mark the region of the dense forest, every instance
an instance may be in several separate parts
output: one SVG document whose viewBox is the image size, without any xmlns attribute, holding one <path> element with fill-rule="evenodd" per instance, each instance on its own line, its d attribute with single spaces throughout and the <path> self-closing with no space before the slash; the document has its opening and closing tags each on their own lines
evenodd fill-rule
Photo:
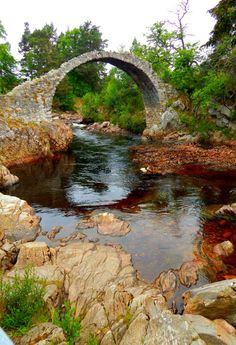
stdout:
<svg viewBox="0 0 236 345">
<path fill-rule="evenodd" d="M 182 0 L 175 12 L 175 22 L 157 22 L 150 26 L 146 35 L 146 44 L 140 44 L 135 37 L 129 51 L 138 57 L 148 61 L 161 79 L 165 82 L 171 84 L 188 104 L 188 112 L 179 115 L 183 124 L 191 131 L 197 131 L 205 133 L 219 128 L 226 136 L 234 136 L 234 130 L 212 120 L 211 115 L 220 109 L 233 123 L 236 119 L 235 105 L 236 87 L 236 9 L 235 0 L 222 0 L 213 8 L 208 11 L 215 20 L 215 24 L 207 42 L 201 47 L 198 42 L 188 43 L 188 30 L 184 23 L 186 18 L 189 14 L 188 0 Z M 80 110 L 87 122 L 108 120 L 134 132 L 141 132 L 145 127 L 145 122 L 142 97 L 138 88 L 127 74 L 115 68 L 108 69 L 105 65 L 98 63 L 93 63 L 81 66 L 68 73 L 57 89 L 53 105 L 55 111 Z M 22 57 L 20 61 L 16 61 L 11 52 L 4 26 L 0 23 L 0 94 L 4 94 L 23 81 L 40 76 L 54 68 L 58 68 L 62 63 L 83 53 L 95 50 L 104 50 L 107 46 L 107 42 L 99 28 L 90 22 L 86 22 L 78 27 L 59 34 L 53 24 L 47 24 L 42 28 L 31 31 L 29 23 L 26 23 L 19 46 L 19 51 Z"/>
</svg>

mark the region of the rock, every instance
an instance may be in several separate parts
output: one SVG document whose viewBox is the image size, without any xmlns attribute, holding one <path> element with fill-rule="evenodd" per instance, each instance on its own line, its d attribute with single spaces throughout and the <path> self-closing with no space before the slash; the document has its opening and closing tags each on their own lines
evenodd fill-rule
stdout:
<svg viewBox="0 0 236 345">
<path fill-rule="evenodd" d="M 229 118 L 231 117 L 231 109 L 223 105 L 221 105 L 219 109 L 219 112 L 225 116 Z"/>
<path fill-rule="evenodd" d="M 186 108 L 185 104 L 179 99 L 177 100 L 174 102 L 173 102 L 171 106 L 174 108 L 178 109 L 182 111 L 184 111 Z"/>
<path fill-rule="evenodd" d="M 80 223 L 79 223 L 77 227 L 80 228 L 87 228 L 96 227 L 98 232 L 99 233 L 103 235 L 116 236 L 123 236 L 130 232 L 131 230 L 129 224 L 123 221 L 118 218 L 113 214 L 105 212 L 104 213 L 96 214 L 84 220 Z"/>
<path fill-rule="evenodd" d="M 57 234 L 64 228 L 61 226 L 53 226 L 51 230 L 47 233 L 47 237 L 49 240 L 53 240 L 55 238 L 56 234 Z"/>
<path fill-rule="evenodd" d="M 49 344 L 66 345 L 67 343 L 66 338 L 62 329 L 62 328 L 59 327 L 49 322 L 46 322 L 32 328 L 26 335 L 21 338 L 20 345 L 51 345 Z"/>
<path fill-rule="evenodd" d="M 30 243 L 25 243 L 20 246 L 20 249 L 16 265 L 18 267 L 24 267 L 28 265 L 38 266 L 42 266 L 50 261 L 50 252 L 49 248 L 46 243 L 42 242 L 28 242 Z"/>
<path fill-rule="evenodd" d="M 196 331 L 199 335 L 202 340 L 208 345 L 236 345 L 236 337 L 229 333 L 222 327 L 218 324 L 215 323 L 200 315 L 190 315 L 186 314 L 185 316 L 184 314 L 184 319 L 191 324 L 191 325 Z"/>
<path fill-rule="evenodd" d="M 178 113 L 171 107 L 169 107 L 161 116 L 160 129 L 164 130 L 169 129 L 175 129 L 178 127 L 179 121 Z"/>
<path fill-rule="evenodd" d="M 236 329 L 226 321 L 222 319 L 215 319 L 213 322 L 217 325 L 218 325 L 224 329 L 227 333 L 231 334 L 236 337 Z"/>
<path fill-rule="evenodd" d="M 1 165 L 0 166 L 0 187 L 8 187 L 13 185 L 19 182 L 19 178 L 16 176 L 11 174 L 10 172 L 5 166 Z"/>
<path fill-rule="evenodd" d="M 185 306 L 184 310 L 184 314 L 198 314 L 212 320 L 219 318 L 225 319 L 227 321 L 232 325 L 236 325 L 236 279 L 231 279 L 205 285 L 202 287 L 190 290 L 184 293 L 183 297 Z"/>
<path fill-rule="evenodd" d="M 4 228 L 3 230 L 0 226 L 0 241 L 2 241 L 5 237 L 5 233 Z"/>
<path fill-rule="evenodd" d="M 164 345 L 173 345 L 171 344 L 180 345 L 202 345 L 206 344 L 200 337 L 193 327 L 189 323 L 184 320 L 182 316 L 177 315 L 173 315 L 166 311 L 161 312 L 155 305 L 151 305 L 149 314 L 150 320 L 147 328 L 147 332 L 144 338 L 140 344 L 149 345 L 155 345 L 159 344 Z"/>
<path fill-rule="evenodd" d="M 214 246 L 213 251 L 213 252 L 219 256 L 227 256 L 231 255 L 234 251 L 234 247 L 232 243 L 229 241 L 225 241 L 223 242 L 218 244 Z"/>
<path fill-rule="evenodd" d="M 225 216 L 229 215 L 234 216 L 236 215 L 236 203 L 231 204 L 222 206 L 219 210 L 217 210 L 215 214 L 218 215 L 227 215 Z"/>
<path fill-rule="evenodd" d="M 52 156 L 53 152 L 63 151 L 67 150 L 73 136 L 72 130 L 61 121 L 55 121 L 51 122 L 47 121 L 42 121 L 38 124 L 37 121 L 33 121 L 26 123 L 20 118 L 12 118 L 10 117 L 5 119 L 5 130 L 0 132 L 0 139 L 1 143 L 0 148 L 0 164 L 7 165 L 17 164 L 25 162 L 35 161 L 42 157 Z M 8 183 L 16 182 L 15 177 L 8 180 Z"/>
<path fill-rule="evenodd" d="M 192 285 L 196 284 L 196 283 L 198 279 L 198 271 L 201 265 L 201 264 L 195 261 L 190 261 L 183 264 L 182 264 L 178 272 L 179 276 L 179 279 L 181 284 L 187 287 L 189 287 Z"/>
<path fill-rule="evenodd" d="M 140 313 L 130 324 L 128 329 L 122 339 L 120 343 L 120 345 L 140 345 L 144 339 L 147 331 L 148 323 L 148 318 L 146 314 Z"/>
<path fill-rule="evenodd" d="M 170 270 L 166 272 L 165 271 L 160 273 L 160 274 L 154 281 L 153 285 L 157 288 L 161 289 L 162 292 L 164 296 L 168 299 L 172 297 L 179 285 L 178 276 L 175 271 L 171 270 Z"/>
<path fill-rule="evenodd" d="M 5 236 L 9 239 L 14 241 L 23 238 L 27 240 L 31 240 L 35 238 L 37 234 L 40 229 L 40 218 L 35 215 L 33 208 L 29 206 L 27 202 L 16 197 L 12 196 L 5 195 L 0 192 L 0 229 L 5 232 Z"/>
</svg>

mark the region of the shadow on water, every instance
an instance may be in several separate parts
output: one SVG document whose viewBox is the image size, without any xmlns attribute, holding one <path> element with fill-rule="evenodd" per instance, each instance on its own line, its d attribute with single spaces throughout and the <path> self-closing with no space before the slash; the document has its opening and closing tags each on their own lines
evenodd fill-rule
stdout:
<svg viewBox="0 0 236 345">
<path fill-rule="evenodd" d="M 76 129 L 71 152 L 59 156 L 57 160 L 46 160 L 39 163 L 16 167 L 11 171 L 20 177 L 20 183 L 7 192 L 28 201 L 42 218 L 42 226 L 44 230 L 56 225 L 61 225 L 65 228 L 57 238 L 72 233 L 78 223 L 85 213 L 95 210 L 112 212 L 131 224 L 132 231 L 123 237 L 113 237 L 98 235 L 94 229 L 84 230 L 89 238 L 97 238 L 102 243 L 116 242 L 122 245 L 124 249 L 131 253 L 135 268 L 140 271 L 144 279 L 151 280 L 164 270 L 178 267 L 185 261 L 193 259 L 194 247 L 202 235 L 201 218 L 205 209 L 214 204 L 236 202 L 236 182 L 234 177 L 210 176 L 201 177 L 189 176 L 145 176 L 135 169 L 129 157 L 128 147 L 138 144 L 139 139 L 135 137 L 114 137 L 90 133 Z"/>
</svg>

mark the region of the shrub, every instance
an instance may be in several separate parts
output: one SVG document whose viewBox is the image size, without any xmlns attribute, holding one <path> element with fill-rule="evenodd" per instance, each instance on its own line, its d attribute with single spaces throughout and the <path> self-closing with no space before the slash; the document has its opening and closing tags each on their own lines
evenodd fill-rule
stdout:
<svg viewBox="0 0 236 345">
<path fill-rule="evenodd" d="M 75 308 L 71 307 L 70 303 L 67 300 L 64 304 L 64 310 L 55 310 L 55 312 L 53 320 L 54 324 L 55 324 L 62 328 L 66 334 L 68 342 L 69 345 L 73 345 L 74 343 L 75 338 L 79 337 L 81 328 L 80 317 L 75 317 Z"/>
<path fill-rule="evenodd" d="M 45 292 L 45 289 L 42 283 L 37 276 L 33 273 L 32 269 L 26 269 L 23 277 L 18 276 L 20 275 L 15 275 L 12 281 L 3 281 L 2 276 L 0 279 L 0 323 L 3 329 L 8 330 L 19 330 L 25 328 L 26 330 L 29 329 L 32 324 L 35 317 L 39 317 L 40 313 L 43 309 L 44 303 L 43 296 Z"/>
</svg>

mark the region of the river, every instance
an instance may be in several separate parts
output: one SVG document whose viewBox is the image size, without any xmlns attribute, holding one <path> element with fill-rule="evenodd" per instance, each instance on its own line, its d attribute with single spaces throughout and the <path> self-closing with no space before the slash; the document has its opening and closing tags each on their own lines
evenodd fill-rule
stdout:
<svg viewBox="0 0 236 345">
<path fill-rule="evenodd" d="M 161 271 L 171 268 L 177 268 L 185 261 L 193 259 L 195 247 L 202 238 L 202 222 L 206 211 L 213 208 L 218 204 L 227 204 L 236 200 L 236 184 L 235 177 L 225 176 L 151 176 L 143 175 L 131 162 L 128 147 L 139 144 L 139 137 L 115 137 L 87 132 L 80 129 L 74 129 L 74 139 L 70 152 L 58 155 L 58 159 L 48 160 L 43 160 L 34 164 L 27 164 L 10 170 L 20 177 L 20 183 L 10 189 L 8 193 L 24 199 L 33 206 L 40 217 L 43 230 L 49 230 L 52 226 L 59 225 L 63 226 L 63 230 L 57 235 L 54 245 L 59 243 L 60 238 L 74 232 L 77 224 L 84 216 L 94 210 L 112 212 L 125 221 L 129 222 L 132 230 L 125 237 L 112 237 L 99 235 L 95 229 L 83 230 L 89 239 L 103 243 L 118 243 L 127 251 L 131 253 L 134 266 L 145 280 L 152 281 Z M 207 277 L 202 277 L 202 281 L 207 281 Z"/>
</svg>

